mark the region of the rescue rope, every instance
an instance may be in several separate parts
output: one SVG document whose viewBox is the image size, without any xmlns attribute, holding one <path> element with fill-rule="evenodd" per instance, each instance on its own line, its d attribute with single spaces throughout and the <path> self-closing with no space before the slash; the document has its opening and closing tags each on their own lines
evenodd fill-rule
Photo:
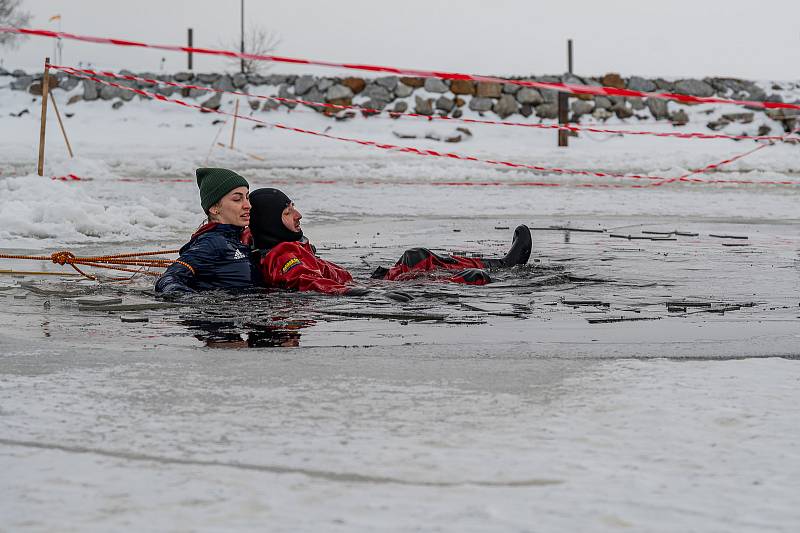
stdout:
<svg viewBox="0 0 800 533">
<path fill-rule="evenodd" d="M 159 258 L 142 259 L 150 256 L 170 254 L 177 254 L 179 250 L 165 250 L 161 251 L 137 252 L 97 256 L 79 257 L 68 251 L 58 251 L 48 255 L 24 255 L 0 254 L 0 259 L 49 261 L 59 265 L 68 265 L 81 275 L 92 281 L 98 278 L 85 272 L 77 265 L 99 268 L 156 276 L 160 276 L 160 273 L 143 270 L 147 268 L 165 268 L 172 264 L 174 260 Z M 130 278 L 111 278 L 117 280 L 121 280 Z M 137 268 L 125 268 L 127 267 L 139 267 Z"/>
</svg>

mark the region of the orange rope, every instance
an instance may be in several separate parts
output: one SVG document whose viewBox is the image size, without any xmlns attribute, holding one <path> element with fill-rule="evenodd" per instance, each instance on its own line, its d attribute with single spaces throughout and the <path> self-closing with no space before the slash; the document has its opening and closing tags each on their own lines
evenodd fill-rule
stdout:
<svg viewBox="0 0 800 533">
<path fill-rule="evenodd" d="M 157 277 L 161 274 L 142 270 L 142 268 L 166 268 L 175 261 L 173 260 L 159 258 L 149 259 L 141 259 L 141 257 L 157 255 L 174 254 L 180 252 L 177 250 L 167 250 L 163 251 L 157 251 L 134 253 L 128 253 L 88 257 L 77 257 L 72 252 L 66 251 L 55 252 L 48 256 L 22 255 L 0 254 L 0 259 L 51 261 L 60 265 L 68 265 L 85 277 L 95 281 L 97 278 L 82 271 L 77 265 L 131 272 L 135 274 L 145 274 Z M 124 268 L 124 266 L 139 266 L 139 269 Z M 127 278 L 113 278 L 118 280 Z"/>
</svg>

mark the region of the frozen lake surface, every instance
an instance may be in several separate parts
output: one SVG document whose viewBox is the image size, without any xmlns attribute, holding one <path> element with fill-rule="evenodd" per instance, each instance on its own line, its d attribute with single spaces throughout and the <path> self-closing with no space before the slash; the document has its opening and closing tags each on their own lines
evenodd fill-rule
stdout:
<svg viewBox="0 0 800 533">
<path fill-rule="evenodd" d="M 440 251 L 503 255 L 517 223 L 534 227 L 534 254 L 528 267 L 494 273 L 497 282 L 480 288 L 419 281 L 402 286 L 416 298 L 401 305 L 378 297 L 345 298 L 273 292 L 236 296 L 214 294 L 174 304 L 154 299 L 149 279 L 99 284 L 54 276 L 2 276 L 0 285 L 0 518 L 9 531 L 207 530 L 334 531 L 795 531 L 800 521 L 795 494 L 800 462 L 797 404 L 800 399 L 800 226 L 797 211 L 800 187 L 677 184 L 653 189 L 584 189 L 573 186 L 592 180 L 550 176 L 337 146 L 262 129 L 241 132 L 241 149 L 269 157 L 257 163 L 239 154 L 214 151 L 208 164 L 237 168 L 255 187 L 276 186 L 286 190 L 304 214 L 305 231 L 323 257 L 344 265 L 365 283 L 375 266 L 391 264 L 407 247 L 424 245 Z M 47 174 L 76 173 L 91 180 L 67 183 L 29 176 L 36 117 L 0 120 L 6 170 L 0 178 L 0 247 L 2 253 L 43 254 L 66 248 L 79 255 L 176 248 L 200 222 L 192 170 L 203 164 L 218 126 L 205 116 L 168 111 L 148 114 L 132 103 L 111 119 L 99 106 L 76 107 L 77 161 L 52 156 Z M 560 166 L 675 175 L 748 149 L 742 142 L 576 138 L 568 152 L 552 149 L 554 135 L 504 134 L 487 128 L 457 149 Z M 798 146 L 776 145 L 735 163 L 717 178 L 796 179 Z M 334 123 L 339 133 L 392 137 L 378 122 Z M 0 261 L 1 269 L 67 271 L 46 262 Z M 76 297 L 120 298 L 121 304 L 82 306 Z M 332 123 L 299 114 L 294 119 L 321 130 Z M 557 188 L 520 185 L 532 180 L 564 183 Z"/>
</svg>

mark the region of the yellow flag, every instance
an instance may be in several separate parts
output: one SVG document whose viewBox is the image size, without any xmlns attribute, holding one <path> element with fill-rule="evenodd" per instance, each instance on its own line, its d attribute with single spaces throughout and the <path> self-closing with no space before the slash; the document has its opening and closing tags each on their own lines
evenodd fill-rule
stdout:
<svg viewBox="0 0 800 533">
<path fill-rule="evenodd" d="M 59 14 L 51 17 L 50 18 L 48 21 L 50 22 L 54 21 L 61 20 L 61 15 Z"/>
</svg>

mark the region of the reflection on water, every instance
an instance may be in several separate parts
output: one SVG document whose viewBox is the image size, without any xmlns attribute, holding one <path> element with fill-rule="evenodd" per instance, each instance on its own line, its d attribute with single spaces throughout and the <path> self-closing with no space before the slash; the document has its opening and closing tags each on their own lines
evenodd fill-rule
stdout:
<svg viewBox="0 0 800 533">
<path fill-rule="evenodd" d="M 276 321 L 268 325 L 254 324 L 238 325 L 232 321 L 192 319 L 181 321 L 196 338 L 204 343 L 208 348 L 225 349 L 276 347 L 296 347 L 300 345 L 301 330 L 314 324 L 314 320 L 304 320 Z"/>
</svg>

